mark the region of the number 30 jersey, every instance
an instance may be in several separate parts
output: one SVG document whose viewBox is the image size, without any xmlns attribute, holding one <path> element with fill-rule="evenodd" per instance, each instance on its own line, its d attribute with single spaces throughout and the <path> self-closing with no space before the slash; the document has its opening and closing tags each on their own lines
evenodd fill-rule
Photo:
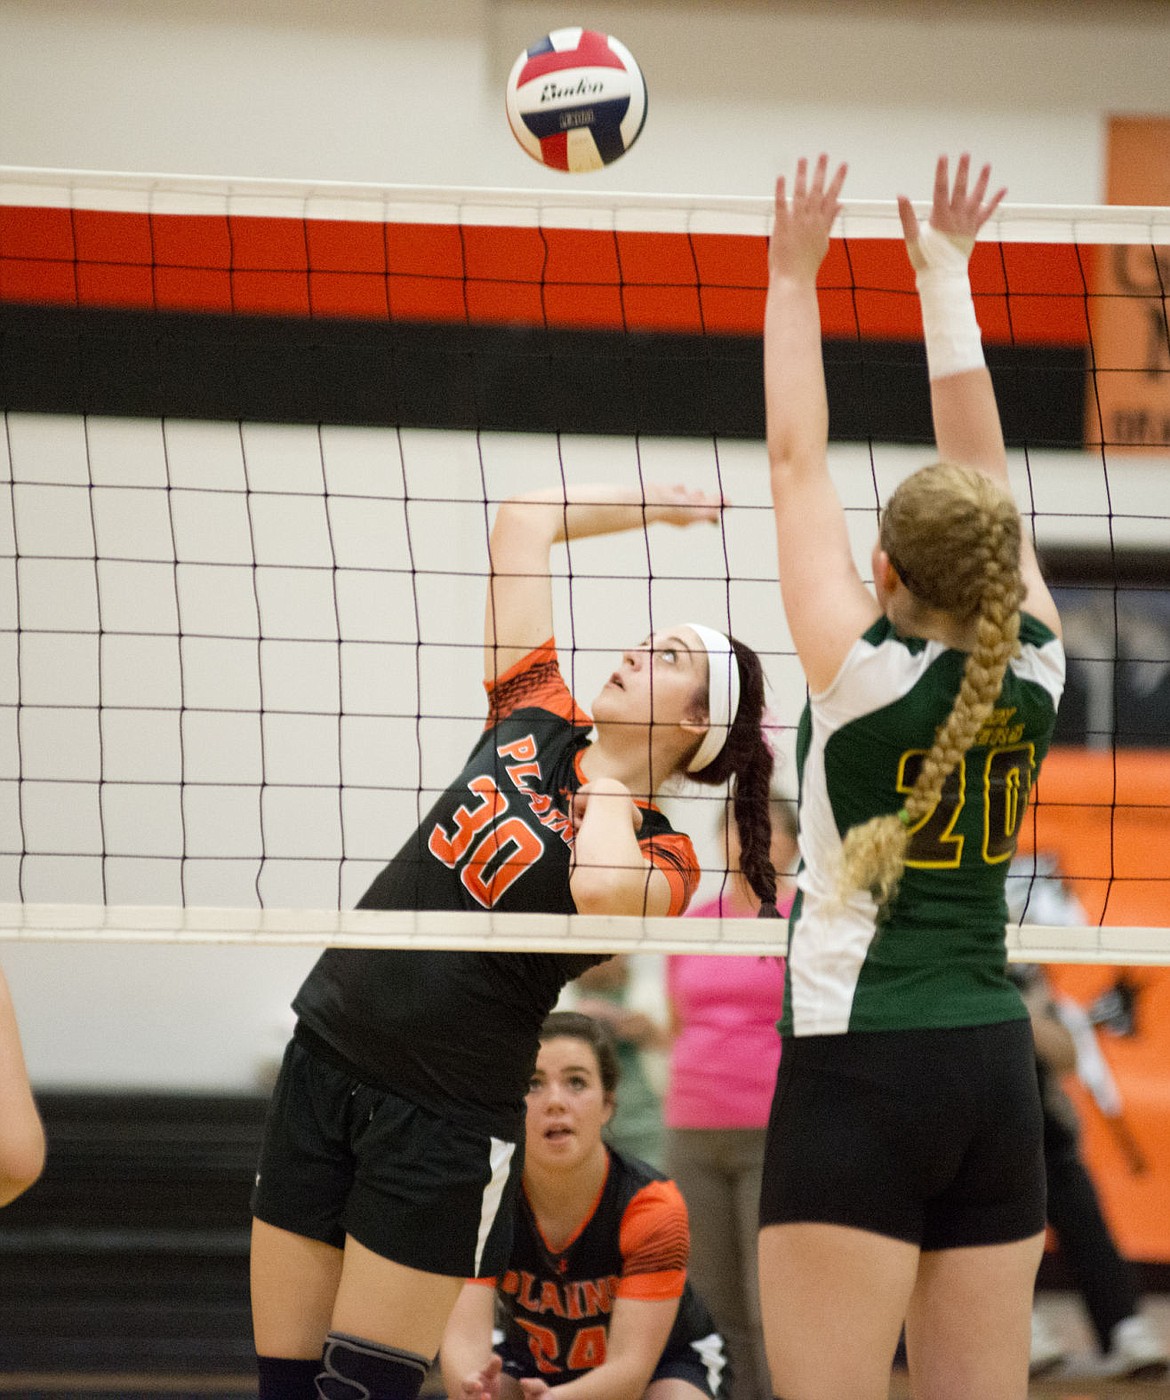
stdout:
<svg viewBox="0 0 1170 1400">
<path fill-rule="evenodd" d="M 564 985 L 605 955 L 334 948 L 324 951 L 293 1001 L 301 1024 L 332 1049 L 358 1078 L 511 1141 L 523 1120 L 524 1100 L 544 1017 L 554 1006 Z M 569 884 L 573 836 L 568 807 L 582 780 L 578 763 L 592 723 L 565 687 L 552 640 L 524 658 L 490 686 L 488 720 L 462 771 L 358 902 L 361 909 L 490 910 L 575 913 Z M 642 854 L 668 877 L 672 892 L 670 914 L 683 913 L 698 883 L 698 864 L 690 839 L 674 830 L 658 807 L 640 802 Z"/>
<path fill-rule="evenodd" d="M 1004 884 L 1037 770 L 1050 742 L 1065 675 L 1064 650 L 1055 635 L 1034 617 L 1021 616 L 1020 654 L 1011 661 L 996 706 L 944 787 L 935 809 L 911 830 L 907 861 L 897 894 L 882 917 L 868 892 L 856 892 L 842 902 L 837 889 L 843 838 L 850 826 L 900 810 L 959 688 L 966 654 L 933 641 L 900 637 L 885 617 L 874 624 L 854 645 L 829 689 L 811 698 L 801 718 L 797 743 L 802 861 L 790 927 L 782 1033 L 796 1035 L 988 1024 L 1027 1016 L 1018 993 L 1006 975 Z"/>
</svg>

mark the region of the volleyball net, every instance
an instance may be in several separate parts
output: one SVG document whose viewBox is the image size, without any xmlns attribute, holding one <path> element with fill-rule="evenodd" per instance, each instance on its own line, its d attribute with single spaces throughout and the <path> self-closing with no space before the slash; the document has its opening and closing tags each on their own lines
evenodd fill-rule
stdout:
<svg viewBox="0 0 1170 1400">
<path fill-rule="evenodd" d="M 628 486 L 676 479 L 728 498 L 721 529 L 579 540 L 552 559 L 558 651 L 568 684 L 586 709 L 623 650 L 657 628 L 692 618 L 734 631 L 763 657 L 781 790 L 795 796 L 792 749 L 805 689 L 780 607 L 763 431 L 762 330 L 770 201 L 231 181 L 0 168 L 0 468 L 5 484 L 0 686 L 0 939 L 782 952 L 784 926 L 771 922 L 354 911 L 351 907 L 457 771 L 483 723 L 482 630 L 489 525 L 497 503 L 520 491 L 600 479 Z M 1170 793 L 1170 350 L 1166 313 L 1170 209 L 1007 207 L 1000 209 L 972 258 L 972 285 L 1007 435 L 1014 486 L 1066 619 L 1070 682 L 1054 747 L 1035 789 L 1013 876 L 1012 957 L 1051 962 L 1167 963 Z M 893 203 L 846 202 L 820 282 L 835 473 L 864 575 L 881 502 L 901 477 L 934 456 L 915 289 Z M 663 805 L 701 854 L 704 898 L 728 880 L 716 832 L 723 796 L 681 786 Z M 1036 922 L 1054 893 L 1065 896 L 1057 924 Z"/>
</svg>

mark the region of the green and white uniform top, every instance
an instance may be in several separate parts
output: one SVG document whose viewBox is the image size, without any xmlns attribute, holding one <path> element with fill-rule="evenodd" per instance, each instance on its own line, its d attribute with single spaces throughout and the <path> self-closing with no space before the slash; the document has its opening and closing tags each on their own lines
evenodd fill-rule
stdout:
<svg viewBox="0 0 1170 1400">
<path fill-rule="evenodd" d="M 1050 741 L 1066 672 L 1061 641 L 1033 616 L 1021 616 L 1021 654 L 1011 661 L 997 705 L 945 787 L 936 808 L 912 829 L 908 857 L 897 895 L 881 919 L 868 891 L 841 899 L 837 886 L 844 832 L 857 823 L 900 810 L 958 690 L 967 654 L 933 641 L 900 637 L 886 618 L 880 619 L 855 643 L 829 689 L 809 699 L 798 729 L 801 865 L 790 923 L 782 1033 L 796 1035 L 840 1034 L 849 1031 L 966 1026 L 1025 1018 L 1021 996 L 1006 976 L 1005 881 L 1033 781 Z"/>
</svg>

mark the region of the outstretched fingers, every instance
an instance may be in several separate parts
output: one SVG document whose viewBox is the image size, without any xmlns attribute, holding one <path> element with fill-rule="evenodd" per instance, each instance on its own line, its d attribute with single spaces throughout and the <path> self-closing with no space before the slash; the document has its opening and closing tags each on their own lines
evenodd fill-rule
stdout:
<svg viewBox="0 0 1170 1400">
<path fill-rule="evenodd" d="M 935 173 L 932 204 L 935 213 L 941 213 L 949 207 L 950 197 L 949 163 L 947 155 L 943 155 L 938 158 Z"/>
<path fill-rule="evenodd" d="M 800 157 L 797 163 L 793 194 L 794 202 L 803 202 L 807 194 L 807 177 L 808 163 L 806 158 Z"/>
<path fill-rule="evenodd" d="M 900 194 L 897 198 L 898 208 L 905 240 L 908 245 L 917 245 L 920 235 L 920 227 L 917 215 L 908 197 Z"/>
<path fill-rule="evenodd" d="M 829 162 L 827 154 L 823 153 L 817 158 L 810 183 L 808 176 L 808 160 L 802 157 L 798 159 L 793 199 L 794 206 L 799 205 L 807 210 L 830 215 L 830 221 L 839 211 L 839 196 L 847 171 L 847 167 L 843 162 L 826 184 Z"/>
<path fill-rule="evenodd" d="M 973 185 L 970 185 L 970 155 L 963 152 L 957 163 L 953 184 L 950 179 L 947 156 L 940 156 L 936 166 L 931 218 L 932 225 L 941 232 L 972 238 L 995 211 L 1006 194 L 1006 187 L 1001 187 L 989 199 L 987 195 L 990 184 L 991 164 L 982 165 Z"/>
<path fill-rule="evenodd" d="M 814 277 L 827 251 L 831 226 L 840 210 L 840 194 L 848 168 L 841 163 L 830 179 L 828 156 L 822 153 L 811 168 L 807 159 L 802 157 L 797 162 L 790 198 L 785 177 L 781 175 L 776 181 L 773 231 L 770 246 L 770 263 L 773 273 L 781 276 Z"/>
<path fill-rule="evenodd" d="M 986 165 L 983 169 L 977 188 L 977 194 L 980 226 L 986 222 L 994 213 L 1007 193 L 1006 186 L 1000 187 L 989 200 L 984 199 L 990 178 L 990 166 Z"/>
<path fill-rule="evenodd" d="M 834 216 L 840 209 L 839 198 L 842 187 L 847 174 L 847 163 L 841 163 L 837 169 L 825 192 L 825 200 L 833 206 Z M 821 161 L 827 165 L 827 157 L 822 156 Z"/>
</svg>

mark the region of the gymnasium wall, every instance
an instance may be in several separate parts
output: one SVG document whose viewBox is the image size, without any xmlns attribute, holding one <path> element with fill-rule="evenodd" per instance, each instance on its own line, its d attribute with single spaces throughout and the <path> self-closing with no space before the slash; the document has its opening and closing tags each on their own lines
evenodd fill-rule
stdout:
<svg viewBox="0 0 1170 1400">
<path fill-rule="evenodd" d="M 1165 112 L 1170 18 L 1159 0 L 772 0 L 612 0 L 576 6 L 531 0 L 142 0 L 4 0 L 0 5 L 0 164 L 352 181 L 539 187 L 560 181 L 524 156 L 506 128 L 502 101 L 503 81 L 519 50 L 557 24 L 586 23 L 621 36 L 644 66 L 650 91 L 649 120 L 635 152 L 589 182 L 596 188 L 757 195 L 799 154 L 824 148 L 853 165 L 847 195 L 869 199 L 927 190 L 936 154 L 968 148 L 992 161 L 1014 199 L 1030 203 L 1092 204 L 1103 197 L 1104 114 Z"/>
</svg>

